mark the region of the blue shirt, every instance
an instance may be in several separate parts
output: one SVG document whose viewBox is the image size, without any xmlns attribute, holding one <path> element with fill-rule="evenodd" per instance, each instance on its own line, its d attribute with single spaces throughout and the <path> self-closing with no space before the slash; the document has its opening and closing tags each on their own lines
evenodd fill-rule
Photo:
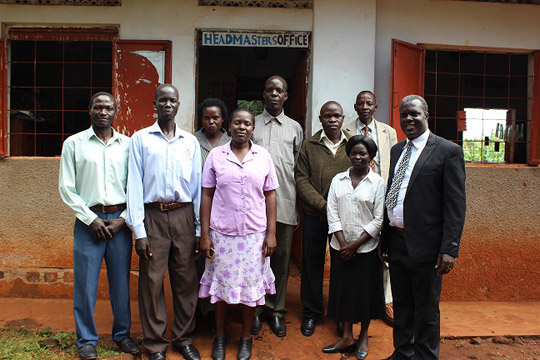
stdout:
<svg viewBox="0 0 540 360">
<path fill-rule="evenodd" d="M 127 216 L 126 221 L 137 239 L 147 236 L 143 221 L 145 216 L 144 204 L 155 202 L 193 202 L 195 227 L 196 236 L 200 236 L 200 220 L 199 216 L 201 196 L 201 156 L 200 145 L 194 136 L 182 130 L 176 125 L 174 137 L 168 140 L 157 123 L 137 132 L 132 136 L 129 157 L 129 167 L 127 187 Z"/>
</svg>

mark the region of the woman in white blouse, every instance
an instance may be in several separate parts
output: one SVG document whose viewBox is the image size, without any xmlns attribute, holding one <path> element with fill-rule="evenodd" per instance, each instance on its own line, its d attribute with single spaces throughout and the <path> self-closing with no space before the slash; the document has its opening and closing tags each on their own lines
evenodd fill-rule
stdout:
<svg viewBox="0 0 540 360">
<path fill-rule="evenodd" d="M 376 155 L 377 147 L 373 140 L 366 136 L 357 135 L 349 139 L 346 146 L 346 152 L 350 159 L 352 166 L 346 171 L 338 174 L 333 178 L 329 192 L 327 206 L 329 232 L 332 236 L 331 243 L 331 272 L 328 311 L 328 317 L 344 324 L 342 338 L 337 342 L 322 349 L 324 353 L 351 352 L 355 350 L 357 359 L 364 359 L 368 353 L 368 330 L 371 319 L 385 318 L 385 308 L 382 277 L 382 265 L 377 254 L 380 230 L 382 229 L 386 183 L 380 176 L 370 169 L 369 164 Z M 358 343 L 354 340 L 352 329 L 353 323 L 362 323 Z"/>
</svg>

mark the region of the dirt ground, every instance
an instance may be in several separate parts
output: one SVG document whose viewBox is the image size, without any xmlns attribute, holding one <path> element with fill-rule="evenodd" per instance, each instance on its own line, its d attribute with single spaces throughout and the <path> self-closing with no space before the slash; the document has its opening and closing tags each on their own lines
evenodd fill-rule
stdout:
<svg viewBox="0 0 540 360">
<path fill-rule="evenodd" d="M 536 336 L 530 337 L 520 337 L 514 336 L 500 337 L 487 338 L 459 339 L 441 339 L 440 359 L 444 360 L 540 360 L 540 337 Z"/>
</svg>

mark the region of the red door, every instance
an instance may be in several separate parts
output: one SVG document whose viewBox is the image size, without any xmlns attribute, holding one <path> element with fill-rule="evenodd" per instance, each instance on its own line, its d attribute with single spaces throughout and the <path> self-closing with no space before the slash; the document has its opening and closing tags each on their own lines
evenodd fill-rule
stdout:
<svg viewBox="0 0 540 360">
<path fill-rule="evenodd" d="M 533 106 L 530 136 L 529 160 L 528 163 L 532 165 L 536 165 L 540 164 L 540 51 L 534 52 L 534 71 L 533 94 Z"/>
<path fill-rule="evenodd" d="M 118 103 L 118 111 L 115 122 L 115 128 L 120 132 L 130 137 L 135 131 L 151 125 L 155 122 L 153 103 L 155 90 L 160 84 L 171 83 L 171 55 L 172 45 L 171 41 L 139 40 L 119 40 L 114 43 L 113 50 L 113 93 Z"/>
<path fill-rule="evenodd" d="M 395 128 L 398 136 L 398 140 L 403 140 L 405 136 L 401 129 L 399 122 L 399 105 L 403 97 L 413 94 L 424 96 L 424 67 L 425 51 L 422 47 L 405 42 L 396 39 L 392 39 L 391 85 L 391 94 L 390 125 Z"/>
<path fill-rule="evenodd" d="M 7 97 L 7 39 L 0 39 L 0 158 L 7 156 L 8 132 L 7 123 L 8 125 Z"/>
</svg>

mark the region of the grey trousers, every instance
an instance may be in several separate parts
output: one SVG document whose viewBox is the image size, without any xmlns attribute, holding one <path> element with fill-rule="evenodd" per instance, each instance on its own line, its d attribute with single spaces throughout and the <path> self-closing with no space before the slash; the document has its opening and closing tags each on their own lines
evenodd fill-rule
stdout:
<svg viewBox="0 0 540 360">
<path fill-rule="evenodd" d="M 180 346 L 191 344 L 191 335 L 195 327 L 195 313 L 198 295 L 197 276 L 194 257 L 195 245 L 195 235 L 193 206 L 189 205 L 174 210 L 161 212 L 158 208 L 145 207 L 145 218 L 144 222 L 153 257 L 147 263 L 140 258 L 139 265 L 139 281 L 138 285 L 139 311 L 144 336 L 143 345 L 151 353 L 166 350 L 169 343 L 165 336 L 167 324 L 167 317 L 163 283 L 165 272 L 168 267 L 173 299 L 174 319 L 172 327 L 172 342 Z"/>
</svg>

